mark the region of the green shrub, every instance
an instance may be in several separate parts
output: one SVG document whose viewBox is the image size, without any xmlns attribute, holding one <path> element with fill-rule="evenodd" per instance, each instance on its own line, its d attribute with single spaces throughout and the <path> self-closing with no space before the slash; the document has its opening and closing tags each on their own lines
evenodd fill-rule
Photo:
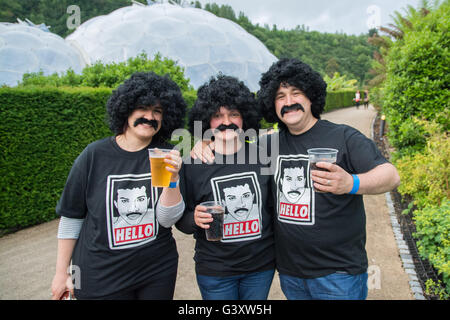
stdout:
<svg viewBox="0 0 450 320">
<path fill-rule="evenodd" d="M 386 114 L 390 129 L 389 134 L 389 141 L 401 152 L 415 152 L 422 149 L 426 142 L 420 134 L 420 129 L 411 121 L 411 117 L 419 116 L 429 120 L 435 120 L 440 124 L 442 131 L 448 131 L 450 127 L 450 117 L 449 110 L 450 92 L 447 87 L 450 82 L 450 33 L 448 32 L 450 11 L 450 1 L 445 1 L 439 8 L 430 12 L 427 16 L 417 15 L 411 18 L 411 28 L 405 28 L 403 38 L 394 42 L 387 56 L 387 69 L 383 110 Z"/>
<path fill-rule="evenodd" d="M 356 91 L 357 89 L 357 82 L 359 82 L 355 79 L 346 80 L 346 75 L 340 75 L 339 72 L 335 72 L 332 78 L 331 78 L 327 75 L 324 76 L 324 79 L 327 84 L 327 91 L 339 91 L 343 89 L 348 89 Z"/>
<path fill-rule="evenodd" d="M 447 133 L 440 131 L 440 125 L 435 122 L 428 122 L 424 120 L 419 120 L 412 118 L 411 123 L 423 129 L 422 133 L 427 138 L 424 151 L 406 155 L 395 161 L 402 183 L 397 190 L 403 195 L 409 195 L 414 199 L 407 211 L 411 210 L 413 204 L 418 208 L 413 213 L 417 231 L 415 235 L 420 254 L 424 258 L 428 259 L 433 266 L 442 274 L 447 293 L 440 292 L 436 284 L 429 283 L 429 290 L 438 292 L 440 297 L 444 297 L 450 295 L 450 241 L 449 237 L 450 229 L 450 192 L 449 184 L 450 170 L 450 140 Z"/>
<path fill-rule="evenodd" d="M 22 82 L 18 86 L 52 86 L 56 87 L 65 86 L 80 86 L 83 80 L 83 76 L 76 74 L 70 67 L 66 72 L 59 75 L 56 72 L 51 75 L 45 76 L 42 70 L 38 72 L 32 73 L 25 73 L 22 78 Z"/>
<path fill-rule="evenodd" d="M 156 54 L 152 60 L 145 53 L 141 53 L 135 57 L 131 58 L 124 62 L 116 63 L 114 62 L 105 64 L 99 61 L 91 65 L 84 68 L 81 75 L 77 75 L 71 69 L 59 75 L 55 74 L 48 76 L 44 76 L 42 72 L 24 74 L 21 86 L 35 85 L 66 86 L 79 86 L 116 88 L 134 73 L 139 71 L 143 72 L 152 71 L 160 75 L 169 74 L 172 80 L 176 82 L 182 91 L 193 90 L 189 83 L 189 79 L 185 78 L 184 73 L 184 69 L 176 64 L 173 60 L 166 58 L 162 58 L 160 54 Z"/>
<path fill-rule="evenodd" d="M 399 172 L 402 181 L 397 190 L 403 195 L 410 195 L 414 200 L 414 204 L 420 209 L 429 206 L 435 206 L 440 205 L 442 200 L 446 198 L 450 198 L 449 179 L 450 175 L 450 140 L 447 133 L 440 131 L 440 126 L 436 123 L 430 123 L 426 121 L 413 119 L 413 122 L 424 129 L 424 135 L 428 137 L 425 148 L 422 152 L 404 156 L 396 160 L 395 164 Z"/>
<path fill-rule="evenodd" d="M 442 288 L 442 284 L 441 280 L 438 280 L 437 283 L 432 279 L 428 279 L 425 284 L 426 288 L 425 292 L 429 295 L 431 295 L 438 296 L 440 300 L 447 300 L 450 298 L 450 294 L 446 289 Z"/>
<path fill-rule="evenodd" d="M 152 71 L 160 75 L 169 74 L 172 80 L 175 81 L 183 92 L 193 88 L 189 84 L 189 79 L 184 77 L 184 69 L 176 64 L 176 62 L 167 58 L 162 58 L 160 54 L 155 55 L 153 59 L 149 59 L 145 53 L 143 53 L 134 58 L 130 58 L 125 62 L 105 64 L 97 62 L 91 66 L 87 67 L 83 70 L 83 77 L 82 86 L 98 87 L 103 86 L 114 88 L 122 83 L 134 73 L 139 71 L 143 72 L 148 71 Z"/>
<path fill-rule="evenodd" d="M 0 127 L 0 149 L 2 155 L 0 159 L 0 198 L 2 205 L 0 209 L 0 229 L 24 227 L 47 221 L 55 217 L 55 205 L 61 193 L 73 162 L 80 152 L 90 143 L 111 134 L 105 120 L 105 104 L 111 93 L 111 88 L 50 88 L 26 87 L 24 88 L 0 88 L 0 116 L 2 120 Z"/>
<path fill-rule="evenodd" d="M 384 92 L 383 87 L 379 86 L 377 87 L 373 87 L 370 89 L 369 96 L 369 100 L 372 106 L 379 112 L 382 110 L 383 92 Z"/>
<path fill-rule="evenodd" d="M 173 81 L 175 81 L 180 88 L 189 107 L 191 108 L 196 98 L 196 91 L 189 83 L 189 79 L 185 78 L 184 69 L 176 64 L 173 60 L 166 58 L 162 58 L 160 54 L 155 55 L 153 59 L 149 59 L 145 53 L 142 53 L 137 56 L 129 59 L 125 62 L 104 64 L 99 61 L 90 66 L 84 68 L 81 75 L 78 75 L 71 69 L 58 75 L 57 73 L 48 76 L 44 76 L 43 72 L 31 73 L 24 74 L 23 79 L 19 86 L 25 87 L 28 86 L 52 86 L 59 87 L 64 86 L 81 87 L 100 87 L 115 88 L 121 84 L 135 72 L 147 72 L 152 71 L 160 75 L 168 74 Z"/>
<path fill-rule="evenodd" d="M 450 208 L 450 201 L 446 198 L 440 206 L 435 206 L 427 207 L 421 210 L 417 210 L 413 213 L 417 231 L 415 235 L 418 239 L 417 244 L 420 255 L 424 258 L 428 259 L 430 262 L 442 276 L 447 292 L 447 297 L 450 292 Z"/>
<path fill-rule="evenodd" d="M 402 182 L 398 189 L 400 193 L 414 199 L 404 211 L 407 213 L 416 208 L 413 214 L 416 226 L 417 246 L 422 257 L 428 259 L 443 277 L 443 281 L 447 288 L 443 289 L 432 281 L 427 281 L 427 292 L 438 295 L 442 298 L 448 298 L 450 294 L 450 242 L 449 238 L 450 222 L 450 205 L 449 174 L 450 140 L 448 134 L 450 127 L 449 101 L 450 95 L 448 88 L 450 81 L 450 35 L 448 31 L 450 11 L 450 0 L 445 0 L 440 4 L 437 0 L 431 8 L 425 0 L 421 5 L 429 9 L 415 10 L 410 6 L 405 17 L 397 16 L 395 35 L 396 40 L 391 42 L 386 46 L 387 54 L 383 56 L 386 66 L 386 81 L 375 90 L 375 96 L 371 93 L 371 100 L 380 105 L 387 118 L 389 143 L 397 149 L 392 158 L 399 172 Z M 385 64 L 379 64 L 379 70 L 383 70 Z M 380 73 L 379 78 L 384 78 Z"/>
</svg>

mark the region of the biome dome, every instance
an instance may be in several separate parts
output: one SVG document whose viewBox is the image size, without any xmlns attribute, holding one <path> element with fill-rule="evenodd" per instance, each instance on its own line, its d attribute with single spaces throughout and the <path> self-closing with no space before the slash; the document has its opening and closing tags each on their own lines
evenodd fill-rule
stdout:
<svg viewBox="0 0 450 320">
<path fill-rule="evenodd" d="M 260 41 L 235 23 L 227 19 L 220 18 L 204 10 L 190 7 L 183 7 L 165 3 L 146 6 L 134 5 L 115 10 L 110 14 L 93 18 L 80 25 L 66 40 L 82 51 L 84 57 L 88 57 L 90 63 L 100 60 L 105 63 L 126 61 L 129 57 L 134 57 L 143 52 L 152 57 L 158 52 L 164 57 L 177 61 L 180 66 L 184 67 L 186 76 L 190 78 L 192 85 L 197 88 L 219 72 L 236 77 L 245 82 L 252 91 L 256 91 L 261 73 L 265 72 L 273 62 L 277 60 Z"/>
<path fill-rule="evenodd" d="M 76 50 L 67 44 L 63 38 L 53 33 L 44 31 L 37 26 L 28 25 L 22 22 L 20 23 L 0 23 L 0 85 L 15 86 L 22 79 L 23 73 L 43 71 L 44 75 L 49 75 L 58 72 L 66 71 L 70 68 L 80 74 L 84 65 L 84 61 Z"/>
</svg>

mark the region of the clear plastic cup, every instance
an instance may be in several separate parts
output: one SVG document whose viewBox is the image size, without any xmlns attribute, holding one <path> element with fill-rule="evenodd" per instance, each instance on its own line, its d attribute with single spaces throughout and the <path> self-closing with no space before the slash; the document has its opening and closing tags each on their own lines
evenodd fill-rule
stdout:
<svg viewBox="0 0 450 320">
<path fill-rule="evenodd" d="M 207 209 L 207 213 L 211 213 L 213 220 L 209 225 L 209 229 L 205 229 L 206 239 L 209 241 L 218 241 L 222 240 L 223 236 L 223 223 L 224 219 L 225 207 L 220 202 L 216 201 L 208 201 L 200 203 L 201 206 L 205 206 Z"/>
<path fill-rule="evenodd" d="M 149 150 L 149 154 L 151 170 L 152 180 L 152 187 L 167 187 L 169 186 L 172 173 L 167 170 L 165 166 L 173 167 L 173 166 L 164 162 L 165 156 L 173 150 L 167 149 L 162 149 L 154 148 Z"/>
<path fill-rule="evenodd" d="M 310 166 L 310 170 L 328 171 L 326 169 L 315 166 L 317 162 L 326 162 L 335 164 L 337 160 L 337 155 L 338 151 L 337 149 L 327 148 L 313 148 L 307 150 L 309 157 Z M 323 193 L 322 191 L 314 190 L 314 191 L 319 193 Z"/>
</svg>

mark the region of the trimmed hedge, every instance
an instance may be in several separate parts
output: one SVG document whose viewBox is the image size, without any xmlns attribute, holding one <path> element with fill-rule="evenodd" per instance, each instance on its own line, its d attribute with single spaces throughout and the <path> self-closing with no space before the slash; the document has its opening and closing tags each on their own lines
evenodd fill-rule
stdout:
<svg viewBox="0 0 450 320">
<path fill-rule="evenodd" d="M 356 91 L 354 90 L 343 90 L 341 91 L 333 91 L 327 92 L 326 101 L 324 112 L 328 112 L 336 109 L 348 107 L 356 105 L 353 99 L 355 96 Z"/>
<path fill-rule="evenodd" d="M 85 147 L 93 141 L 111 135 L 106 122 L 105 113 L 106 102 L 112 92 L 109 88 L 47 88 L 27 87 L 25 88 L 0 88 L 0 145 L 1 152 L 0 169 L 0 200 L 2 204 L 0 211 L 0 229 L 11 229 L 30 226 L 56 218 L 55 206 L 64 186 L 67 177 L 74 160 Z"/>
</svg>

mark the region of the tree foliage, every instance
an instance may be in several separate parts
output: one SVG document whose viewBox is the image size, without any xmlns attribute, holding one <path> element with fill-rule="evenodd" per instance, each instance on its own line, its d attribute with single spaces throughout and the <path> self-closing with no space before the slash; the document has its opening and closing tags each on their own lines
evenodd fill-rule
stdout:
<svg viewBox="0 0 450 320">
<path fill-rule="evenodd" d="M 292 30 L 279 30 L 275 24 L 271 29 L 268 25 L 262 26 L 258 24 L 254 25 L 243 12 L 240 12 L 237 18 L 233 18 L 235 15 L 231 7 L 223 5 L 219 7 L 217 4 L 207 4 L 204 9 L 209 11 L 220 17 L 224 17 L 234 21 L 265 44 L 268 49 L 278 58 L 297 58 L 311 65 L 312 68 L 318 71 L 323 75 L 327 74 L 331 76 L 336 72 L 357 80 L 362 84 L 371 79 L 372 75 L 368 72 L 371 66 L 372 52 L 378 48 L 367 42 L 370 34 L 357 36 L 340 33 L 323 33 L 316 31 L 311 31 L 303 25 L 299 25 Z"/>
<path fill-rule="evenodd" d="M 402 28 L 403 36 L 394 42 L 386 57 L 386 75 L 384 104 L 383 108 L 386 113 L 391 128 L 389 137 L 394 146 L 404 153 L 421 150 L 425 145 L 425 140 L 423 136 L 418 136 L 421 131 L 420 126 L 413 122 L 412 117 L 417 116 L 429 121 L 434 120 L 441 125 L 442 130 L 448 131 L 450 127 L 449 103 L 450 99 L 449 85 L 450 81 L 450 35 L 449 30 L 450 1 L 446 1 L 436 10 L 430 11 L 425 17 L 419 10 L 407 17 L 410 22 Z"/>
<path fill-rule="evenodd" d="M 376 48 L 367 43 L 368 35 L 355 36 L 338 33 L 322 33 L 310 30 L 302 24 L 291 30 L 279 30 L 276 25 L 267 26 L 254 25 L 242 11 L 237 15 L 230 5 L 219 5 L 215 3 L 207 3 L 203 9 L 209 11 L 218 16 L 234 21 L 265 44 L 268 49 L 278 58 L 298 58 L 309 64 L 323 75 L 327 74 L 331 77 L 336 71 L 352 79 L 356 79 L 362 84 L 374 77 L 367 71 L 371 68 L 372 53 Z M 79 5 L 82 23 L 95 16 L 107 14 L 121 7 L 130 5 L 131 0 L 33 0 L 25 1 L 3 0 L 0 10 L 0 21 L 15 22 L 17 17 L 23 20 L 27 18 L 36 24 L 44 23 L 51 26 L 51 31 L 63 37 L 74 31 L 68 29 L 67 24 L 70 14 L 66 12 L 69 5 Z M 201 2 L 191 2 L 197 8 L 202 8 Z M 145 4 L 146 0 L 138 0 Z"/>
<path fill-rule="evenodd" d="M 17 22 L 17 18 L 23 20 L 28 19 L 36 24 L 44 23 L 49 26 L 51 26 L 50 31 L 59 35 L 65 37 L 75 30 L 67 28 L 67 20 L 70 16 L 70 13 L 67 13 L 67 8 L 72 5 L 76 5 L 80 7 L 80 18 L 82 23 L 94 17 L 107 14 L 117 9 L 131 4 L 131 0 L 28 0 L 24 1 L 10 0 L 2 0 L 0 8 L 0 21 L 5 22 Z M 136 0 L 146 4 L 146 0 Z"/>
<path fill-rule="evenodd" d="M 133 58 L 129 58 L 126 62 L 104 64 L 99 61 L 90 66 L 84 68 L 81 75 L 77 75 L 70 69 L 66 72 L 59 74 L 56 73 L 45 77 L 42 72 L 24 74 L 23 81 L 18 85 L 23 87 L 32 86 L 77 87 L 100 87 L 115 88 L 136 72 L 152 71 L 160 75 L 168 74 L 173 81 L 179 86 L 188 105 L 192 106 L 196 96 L 196 92 L 185 77 L 183 68 L 177 65 L 173 60 L 166 58 L 162 58 L 159 54 L 155 55 L 153 59 L 149 59 L 145 53 L 143 53 Z"/>
<path fill-rule="evenodd" d="M 371 91 L 381 103 L 389 124 L 389 141 L 396 149 L 393 160 L 399 171 L 402 182 L 398 190 L 403 196 L 407 195 L 413 199 L 407 212 L 414 207 L 413 217 L 416 225 L 417 246 L 422 257 L 428 259 L 444 280 L 436 283 L 431 279 L 427 282 L 427 292 L 433 292 L 442 299 L 447 299 L 450 295 L 450 203 L 449 172 L 450 142 L 449 138 L 450 116 L 449 112 L 450 54 L 448 49 L 450 44 L 449 22 L 450 10 L 450 0 L 432 2 L 423 0 L 418 9 L 408 6 L 403 16 L 396 11 L 393 25 L 382 29 L 389 37 L 372 37 L 371 41 L 380 47 L 381 56 L 376 58 L 372 71 L 382 80 Z M 441 284 L 447 287 L 442 289 Z"/>
<path fill-rule="evenodd" d="M 335 72 L 332 78 L 327 75 L 324 76 L 324 79 L 327 84 L 327 91 L 337 91 L 345 89 L 356 90 L 357 88 L 357 80 L 355 79 L 348 80 L 346 79 L 346 75 L 341 76 L 338 72 Z"/>
</svg>

